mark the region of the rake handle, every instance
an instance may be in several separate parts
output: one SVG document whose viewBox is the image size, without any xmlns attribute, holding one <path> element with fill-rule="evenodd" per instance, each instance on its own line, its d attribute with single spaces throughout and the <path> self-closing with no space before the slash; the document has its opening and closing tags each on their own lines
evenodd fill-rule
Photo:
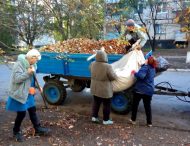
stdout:
<svg viewBox="0 0 190 146">
<path fill-rule="evenodd" d="M 48 109 L 48 107 L 46 103 L 45 98 L 41 90 L 41 88 L 38 81 L 35 73 L 34 74 L 34 78 L 37 84 L 37 86 L 39 90 L 41 95 L 46 109 Z"/>
</svg>

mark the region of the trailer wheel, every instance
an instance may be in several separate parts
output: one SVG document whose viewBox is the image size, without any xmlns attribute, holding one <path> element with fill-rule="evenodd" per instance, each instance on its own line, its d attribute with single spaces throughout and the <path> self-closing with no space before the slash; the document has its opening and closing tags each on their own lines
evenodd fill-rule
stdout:
<svg viewBox="0 0 190 146">
<path fill-rule="evenodd" d="M 81 92 L 86 86 L 85 81 L 79 80 L 74 80 L 74 83 L 69 87 L 73 90 L 71 91 L 77 92 Z"/>
<path fill-rule="evenodd" d="M 57 81 L 48 81 L 50 82 L 46 82 L 43 88 L 43 93 L 48 103 L 52 105 L 59 105 L 63 103 L 65 101 L 66 97 L 66 90 L 64 86 L 64 85 Z"/>
<path fill-rule="evenodd" d="M 117 92 L 119 93 L 114 93 L 113 97 L 111 101 L 111 109 L 115 112 L 121 114 L 125 114 L 129 113 L 131 109 L 132 98 L 131 94 L 132 96 L 131 92 L 126 92 L 128 93 L 122 92 Z"/>
</svg>

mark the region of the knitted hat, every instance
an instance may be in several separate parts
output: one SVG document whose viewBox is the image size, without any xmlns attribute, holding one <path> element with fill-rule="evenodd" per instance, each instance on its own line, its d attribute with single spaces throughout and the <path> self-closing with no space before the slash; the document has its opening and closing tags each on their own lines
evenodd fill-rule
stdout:
<svg viewBox="0 0 190 146">
<path fill-rule="evenodd" d="M 39 51 L 35 49 L 32 49 L 29 51 L 28 52 L 26 55 L 27 58 L 37 57 L 39 61 L 41 59 L 41 55 Z"/>
<path fill-rule="evenodd" d="M 132 19 L 130 19 L 126 21 L 126 26 L 134 26 L 135 24 L 134 20 Z"/>
</svg>

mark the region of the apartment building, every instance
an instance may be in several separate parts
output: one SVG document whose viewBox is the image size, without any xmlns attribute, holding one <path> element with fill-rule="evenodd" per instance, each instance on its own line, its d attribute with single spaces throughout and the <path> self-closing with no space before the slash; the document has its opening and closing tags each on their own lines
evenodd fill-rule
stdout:
<svg viewBox="0 0 190 146">
<path fill-rule="evenodd" d="M 187 43 L 186 34 L 181 32 L 180 29 L 181 29 L 181 25 L 176 23 L 174 20 L 175 19 L 177 14 L 183 9 L 190 6 L 190 0 L 159 0 L 159 2 L 154 5 L 154 9 L 152 12 L 150 6 L 147 2 L 147 0 L 139 0 L 138 7 L 138 12 L 134 10 L 131 15 L 131 19 L 132 17 L 139 25 L 143 25 L 139 18 L 139 14 L 140 14 L 143 21 L 146 25 L 146 27 L 151 37 L 151 39 L 154 35 L 154 28 L 155 30 L 155 35 L 158 47 L 164 47 L 166 44 L 166 47 L 173 47 L 176 43 L 186 47 Z M 112 36 L 114 37 L 118 36 L 113 34 L 118 34 L 113 32 Z M 155 25 L 153 25 L 153 19 L 155 19 Z M 156 10 L 155 8 L 157 8 L 157 12 Z M 109 32 L 109 36 L 111 36 Z"/>
</svg>

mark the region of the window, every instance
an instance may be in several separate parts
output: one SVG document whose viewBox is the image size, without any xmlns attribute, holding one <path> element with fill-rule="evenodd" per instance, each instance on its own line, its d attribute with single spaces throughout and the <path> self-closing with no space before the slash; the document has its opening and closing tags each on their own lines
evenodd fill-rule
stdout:
<svg viewBox="0 0 190 146">
<path fill-rule="evenodd" d="M 141 1 L 142 2 L 138 2 L 137 10 L 135 10 L 135 14 L 136 13 L 142 14 L 143 12 L 144 7 L 145 7 L 143 2 Z"/>
<path fill-rule="evenodd" d="M 143 12 L 143 4 L 141 2 L 138 6 L 138 11 L 141 15 Z"/>
<path fill-rule="evenodd" d="M 190 0 L 184 0 L 182 3 L 182 7 L 185 8 L 189 7 L 190 5 Z"/>
<path fill-rule="evenodd" d="M 156 33 L 157 34 L 165 34 L 165 32 L 166 34 L 165 29 L 163 24 L 157 24 L 155 25 Z"/>
<path fill-rule="evenodd" d="M 158 13 L 168 12 L 167 11 L 167 3 L 166 2 L 162 2 L 158 4 Z"/>
</svg>

